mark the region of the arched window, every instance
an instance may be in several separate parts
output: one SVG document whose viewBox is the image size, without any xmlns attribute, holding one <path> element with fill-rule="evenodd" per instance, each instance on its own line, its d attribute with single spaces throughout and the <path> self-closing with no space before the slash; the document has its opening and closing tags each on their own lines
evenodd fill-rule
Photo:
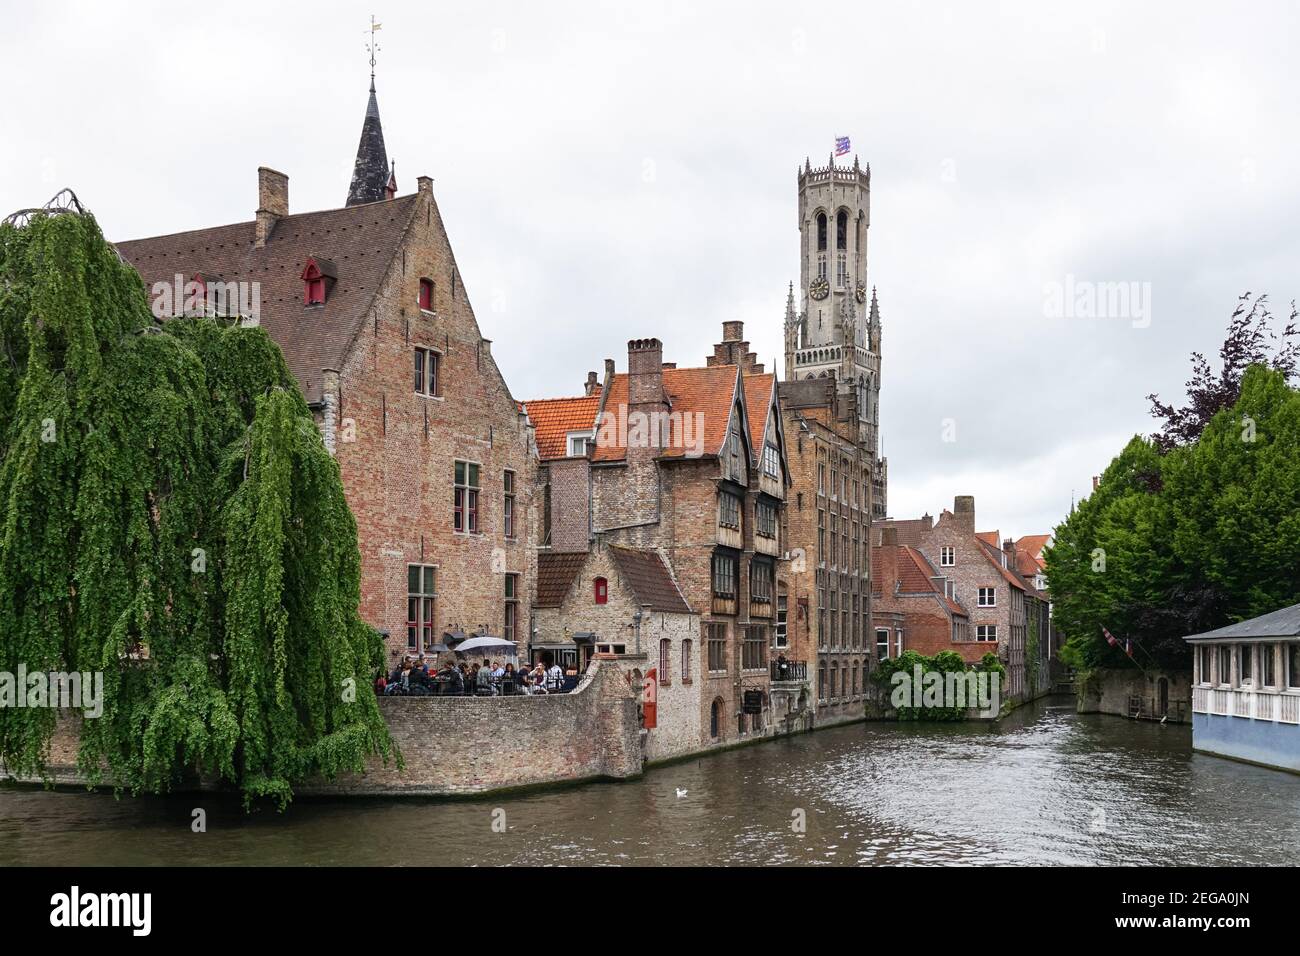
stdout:
<svg viewBox="0 0 1300 956">
<path fill-rule="evenodd" d="M 310 305 L 324 304 L 326 295 L 325 277 L 315 261 L 309 259 L 301 276 L 304 283 L 304 305 Z"/>
<path fill-rule="evenodd" d="M 721 734 L 721 729 L 723 705 L 721 698 L 716 698 L 711 705 L 710 728 L 711 738 L 718 739 Z"/>
<path fill-rule="evenodd" d="M 825 213 L 819 213 L 817 217 L 817 250 L 824 252 L 827 248 L 827 218 Z"/>
<path fill-rule="evenodd" d="M 840 696 L 841 688 L 838 662 L 832 662 L 830 670 L 830 686 L 829 693 L 831 697 Z"/>
<path fill-rule="evenodd" d="M 684 683 L 691 681 L 692 669 L 692 658 L 693 642 L 690 638 L 682 641 L 681 678 Z"/>
<path fill-rule="evenodd" d="M 603 577 L 598 577 L 594 579 L 594 599 L 596 604 L 602 605 L 607 603 L 608 597 L 608 590 L 607 579 Z"/>
<path fill-rule="evenodd" d="M 837 249 L 845 249 L 847 246 L 847 238 L 848 216 L 847 211 L 841 209 L 837 215 Z"/>
</svg>

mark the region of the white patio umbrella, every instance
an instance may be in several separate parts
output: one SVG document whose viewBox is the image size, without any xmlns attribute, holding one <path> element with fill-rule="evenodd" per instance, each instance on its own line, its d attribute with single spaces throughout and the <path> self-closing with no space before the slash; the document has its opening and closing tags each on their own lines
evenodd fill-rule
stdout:
<svg viewBox="0 0 1300 956">
<path fill-rule="evenodd" d="M 517 648 L 515 642 L 502 638 L 490 636 L 481 636 L 468 639 L 458 645 L 454 649 L 456 653 L 475 651 L 486 651 L 500 653 L 517 654 Z"/>
</svg>

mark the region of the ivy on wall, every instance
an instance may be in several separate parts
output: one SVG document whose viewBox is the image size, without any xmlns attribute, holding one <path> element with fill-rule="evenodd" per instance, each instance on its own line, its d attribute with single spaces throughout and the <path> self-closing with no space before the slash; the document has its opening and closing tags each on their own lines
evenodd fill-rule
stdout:
<svg viewBox="0 0 1300 956">
<path fill-rule="evenodd" d="M 263 331 L 208 319 L 175 319 L 156 325 L 138 274 L 119 260 L 90 215 L 36 215 L 25 226 L 0 225 L 0 670 L 103 672 L 103 716 L 83 721 L 77 765 L 89 779 L 133 792 L 160 792 L 199 775 L 219 778 L 242 790 L 248 800 L 267 795 L 283 807 L 296 781 L 362 768 L 369 754 L 398 760 L 369 684 L 383 662 L 382 640 L 358 616 L 360 562 L 354 523 L 336 467 L 278 348 Z M 43 774 L 57 714 L 52 708 L 0 708 L 0 759 L 18 775 Z"/>
</svg>

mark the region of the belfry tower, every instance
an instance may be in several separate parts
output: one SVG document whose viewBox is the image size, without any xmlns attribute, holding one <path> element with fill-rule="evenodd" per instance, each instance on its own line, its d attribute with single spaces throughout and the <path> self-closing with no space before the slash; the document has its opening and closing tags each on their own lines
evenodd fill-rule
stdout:
<svg viewBox="0 0 1300 956">
<path fill-rule="evenodd" d="M 870 219 L 870 167 L 861 167 L 855 155 L 852 167 L 836 167 L 833 153 L 826 167 L 813 169 L 808 159 L 797 174 L 799 231 L 801 236 L 800 277 L 798 290 L 791 286 L 787 298 L 785 320 L 785 378 L 790 381 L 834 376 L 842 392 L 854 391 L 859 423 L 859 441 L 877 463 L 873 505 L 877 518 L 887 515 L 886 464 L 879 454 L 879 401 L 881 362 L 881 321 L 875 290 L 868 288 L 867 250 Z"/>
</svg>

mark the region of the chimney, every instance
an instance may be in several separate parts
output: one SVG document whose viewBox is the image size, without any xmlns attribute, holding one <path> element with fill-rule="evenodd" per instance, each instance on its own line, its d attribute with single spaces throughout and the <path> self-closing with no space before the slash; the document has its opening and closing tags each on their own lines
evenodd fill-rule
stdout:
<svg viewBox="0 0 1300 956">
<path fill-rule="evenodd" d="M 881 527 L 880 544 L 881 547 L 896 547 L 898 544 L 897 527 L 893 526 Z"/>
<path fill-rule="evenodd" d="M 1098 489 L 1100 480 L 1100 476 L 1092 476 L 1092 488 L 1094 491 Z"/>
<path fill-rule="evenodd" d="M 258 167 L 258 208 L 256 212 L 255 231 L 255 248 L 264 247 L 279 219 L 289 214 L 288 195 L 288 176 L 267 167 Z"/>
<path fill-rule="evenodd" d="M 631 424 L 636 413 L 644 414 L 648 423 L 659 422 L 658 413 L 666 410 L 663 383 L 662 342 L 656 338 L 629 340 L 628 345 L 628 374 L 627 415 L 629 424 L 626 454 L 629 464 L 635 459 L 657 457 L 662 437 L 657 434 L 638 436 Z M 642 436 L 649 441 L 639 440 Z"/>
<path fill-rule="evenodd" d="M 743 339 L 743 321 L 737 320 L 723 321 L 723 341 L 713 346 L 713 355 L 706 357 L 706 367 L 714 367 L 724 365 L 739 365 L 743 374 L 762 373 L 763 366 L 757 363 L 757 355 L 751 351 L 749 343 Z"/>
<path fill-rule="evenodd" d="M 955 496 L 953 512 L 956 523 L 970 534 L 975 534 L 975 501 L 973 496 L 965 495 Z"/>
<path fill-rule="evenodd" d="M 431 194 L 432 190 L 432 179 L 428 176 L 419 176 L 417 180 L 418 193 L 423 194 Z"/>
<path fill-rule="evenodd" d="M 1004 539 L 1002 546 L 1005 566 L 1013 571 L 1016 570 L 1016 548 L 1014 539 L 1009 537 Z"/>
<path fill-rule="evenodd" d="M 593 370 L 588 372 L 584 388 L 584 394 L 589 397 L 596 393 L 598 385 L 597 373 Z"/>
</svg>

